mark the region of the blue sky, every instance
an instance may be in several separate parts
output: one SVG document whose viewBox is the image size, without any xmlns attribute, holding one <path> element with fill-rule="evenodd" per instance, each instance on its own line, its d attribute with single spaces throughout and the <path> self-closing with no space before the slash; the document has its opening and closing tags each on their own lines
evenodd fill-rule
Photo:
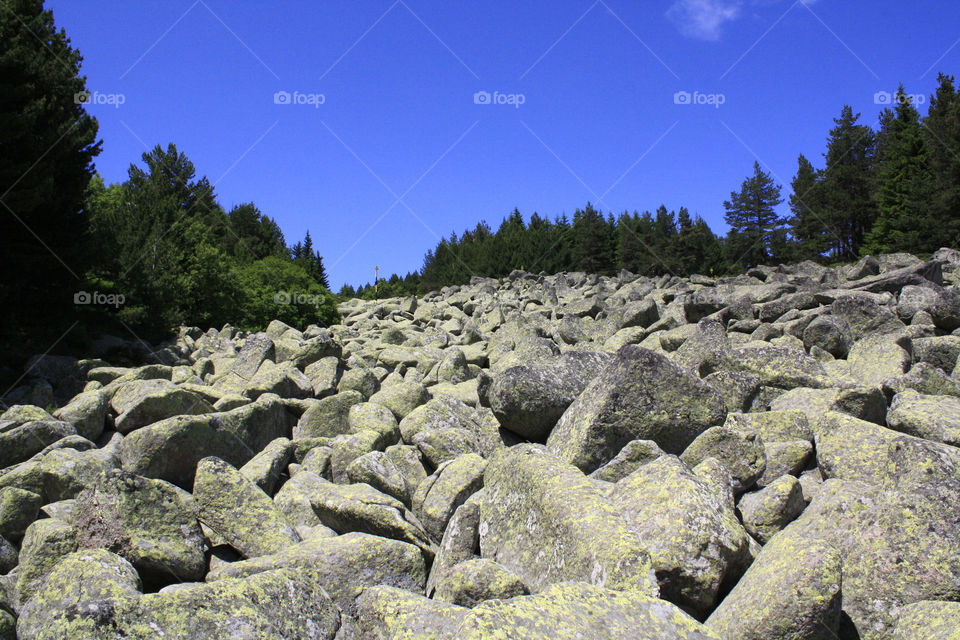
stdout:
<svg viewBox="0 0 960 640">
<path fill-rule="evenodd" d="M 83 70 L 100 103 L 88 107 L 99 120 L 104 150 L 95 163 L 107 182 L 121 181 L 147 147 L 174 142 L 213 183 L 224 207 L 251 201 L 279 223 L 291 245 L 309 229 L 335 287 L 372 281 L 375 264 L 385 273 L 415 271 L 438 239 L 487 219 L 493 228 L 516 206 L 525 216 L 569 214 L 590 200 L 605 212 L 687 206 L 724 234 L 722 203 L 750 172 L 756 158 L 784 184 L 785 197 L 801 151 L 819 165 L 831 122 L 848 103 L 873 125 L 881 108 L 874 95 L 904 82 L 909 93 L 930 95 L 938 72 L 960 72 L 960 2 L 924 0 L 807 0 L 554 0 L 550 2 L 386 0 L 255 2 L 248 0 L 172 0 L 158 1 L 46 0 L 85 58 Z"/>
</svg>

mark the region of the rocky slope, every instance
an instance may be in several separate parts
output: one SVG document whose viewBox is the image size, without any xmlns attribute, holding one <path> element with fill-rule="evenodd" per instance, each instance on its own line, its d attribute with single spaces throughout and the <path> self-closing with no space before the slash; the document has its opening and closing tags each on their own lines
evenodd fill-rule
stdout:
<svg viewBox="0 0 960 640">
<path fill-rule="evenodd" d="M 153 352 L 156 364 L 123 368 L 105 360 L 41 356 L 29 363 L 26 384 L 7 397 L 19 400 L 0 417 L 0 638 L 211 638 L 465 639 L 957 640 L 960 614 L 960 252 L 944 249 L 927 262 L 898 253 L 830 270 L 812 263 L 757 269 L 735 278 L 513 274 L 505 280 L 480 279 L 419 298 L 343 303 L 341 326 L 300 331 L 274 321 L 263 334 L 183 328 L 177 341 Z"/>
</svg>

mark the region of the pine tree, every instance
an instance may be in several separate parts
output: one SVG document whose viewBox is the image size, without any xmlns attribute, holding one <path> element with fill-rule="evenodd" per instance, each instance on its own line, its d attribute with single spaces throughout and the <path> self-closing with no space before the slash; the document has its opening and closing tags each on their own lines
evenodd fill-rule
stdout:
<svg viewBox="0 0 960 640">
<path fill-rule="evenodd" d="M 573 241 L 573 258 L 577 270 L 597 274 L 609 274 L 614 272 L 614 261 L 615 239 L 608 221 L 588 202 L 586 207 L 582 210 L 576 210 L 572 227 Z"/>
<path fill-rule="evenodd" d="M 818 259 L 827 251 L 831 243 L 831 235 L 823 215 L 820 190 L 821 174 L 802 153 L 798 159 L 798 169 L 795 177 L 791 184 L 792 192 L 789 201 L 792 216 L 789 221 L 791 227 L 790 231 L 795 243 L 793 250 L 794 257 L 799 260 Z"/>
<path fill-rule="evenodd" d="M 935 226 L 929 216 L 929 205 L 932 189 L 928 155 L 919 114 L 901 85 L 896 94 L 895 117 L 887 119 L 882 137 L 882 153 L 878 156 L 877 183 L 877 198 L 878 216 L 868 235 L 864 251 L 875 253 L 905 251 L 914 253 L 929 252 L 938 248 L 931 245 Z"/>
<path fill-rule="evenodd" d="M 834 257 L 846 260 L 856 259 L 864 242 L 866 234 L 872 226 L 877 214 L 875 195 L 876 185 L 874 170 L 876 147 L 876 135 L 869 126 L 856 124 L 860 114 L 854 114 L 850 106 L 843 106 L 840 118 L 834 120 L 836 126 L 831 130 L 825 155 L 826 163 L 818 193 L 818 205 L 822 205 L 822 213 Z"/>
<path fill-rule="evenodd" d="M 952 76 L 940 74 L 938 88 L 931 100 L 927 116 L 924 121 L 925 140 L 928 151 L 933 193 L 930 204 L 930 214 L 935 223 L 931 232 L 931 246 L 942 247 L 952 247 L 960 243 L 960 154 L 960 96 Z"/>
<path fill-rule="evenodd" d="M 782 225 L 782 221 L 776 212 L 775 207 L 782 203 L 780 186 L 776 185 L 772 177 L 761 169 L 759 162 L 754 162 L 754 175 L 745 179 L 739 192 L 732 192 L 730 200 L 723 203 L 726 211 L 724 218 L 731 230 L 728 240 L 728 248 L 731 261 L 746 266 L 755 266 L 769 262 L 773 256 L 772 250 L 775 234 Z"/>
<path fill-rule="evenodd" d="M 0 255 L 0 306 L 4 311 L 0 326 L 0 362 L 11 362 L 25 354 L 12 355 L 14 350 L 45 350 L 71 326 L 77 314 L 72 299 L 96 249 L 85 244 L 87 219 L 84 209 L 85 192 L 94 173 L 93 158 L 99 154 L 102 146 L 96 141 L 98 122 L 83 109 L 87 78 L 80 75 L 82 58 L 62 29 L 56 29 L 52 12 L 44 10 L 42 0 L 7 0 L 0 9 L 0 204 L 0 236 L 4 245 Z"/>
</svg>

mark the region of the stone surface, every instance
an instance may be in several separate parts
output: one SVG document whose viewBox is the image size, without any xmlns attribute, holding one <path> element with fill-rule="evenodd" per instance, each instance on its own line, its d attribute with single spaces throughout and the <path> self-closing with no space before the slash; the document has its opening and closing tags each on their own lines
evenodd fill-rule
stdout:
<svg viewBox="0 0 960 640">
<path fill-rule="evenodd" d="M 722 423 L 726 414 L 726 403 L 716 391 L 659 353 L 628 344 L 618 352 L 616 358 L 584 391 L 563 415 L 547 441 L 547 448 L 560 458 L 589 473 L 613 459 L 628 442 L 637 439 L 653 440 L 667 453 L 679 453 L 707 428 Z"/>
</svg>

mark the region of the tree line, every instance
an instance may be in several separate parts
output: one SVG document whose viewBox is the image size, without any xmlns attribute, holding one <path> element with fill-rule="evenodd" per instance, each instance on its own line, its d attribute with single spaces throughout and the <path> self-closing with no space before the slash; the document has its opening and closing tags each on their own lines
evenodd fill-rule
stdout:
<svg viewBox="0 0 960 640">
<path fill-rule="evenodd" d="M 575 211 L 572 221 L 563 215 L 551 220 L 534 213 L 527 224 L 516 209 L 494 231 L 485 221 L 459 235 L 453 233 L 427 252 L 420 272 L 340 291 L 369 298 L 422 293 L 447 285 L 465 283 L 472 276 L 504 277 L 516 268 L 534 272 L 583 271 L 610 275 L 622 269 L 641 275 L 732 274 L 757 265 L 813 260 L 826 263 L 856 260 L 862 255 L 903 251 L 925 256 L 943 246 L 955 246 L 960 235 L 960 95 L 953 76 L 942 74 L 924 117 L 902 85 L 879 115 L 877 129 L 863 123 L 850 106 L 844 106 L 827 137 L 823 160 L 819 169 L 801 153 L 788 200 L 790 215 L 778 215 L 783 187 L 756 162 L 753 171 L 722 205 L 729 232 L 721 238 L 700 218 L 682 207 L 676 212 L 661 206 L 656 212 L 605 214 L 590 205 Z"/>
</svg>

